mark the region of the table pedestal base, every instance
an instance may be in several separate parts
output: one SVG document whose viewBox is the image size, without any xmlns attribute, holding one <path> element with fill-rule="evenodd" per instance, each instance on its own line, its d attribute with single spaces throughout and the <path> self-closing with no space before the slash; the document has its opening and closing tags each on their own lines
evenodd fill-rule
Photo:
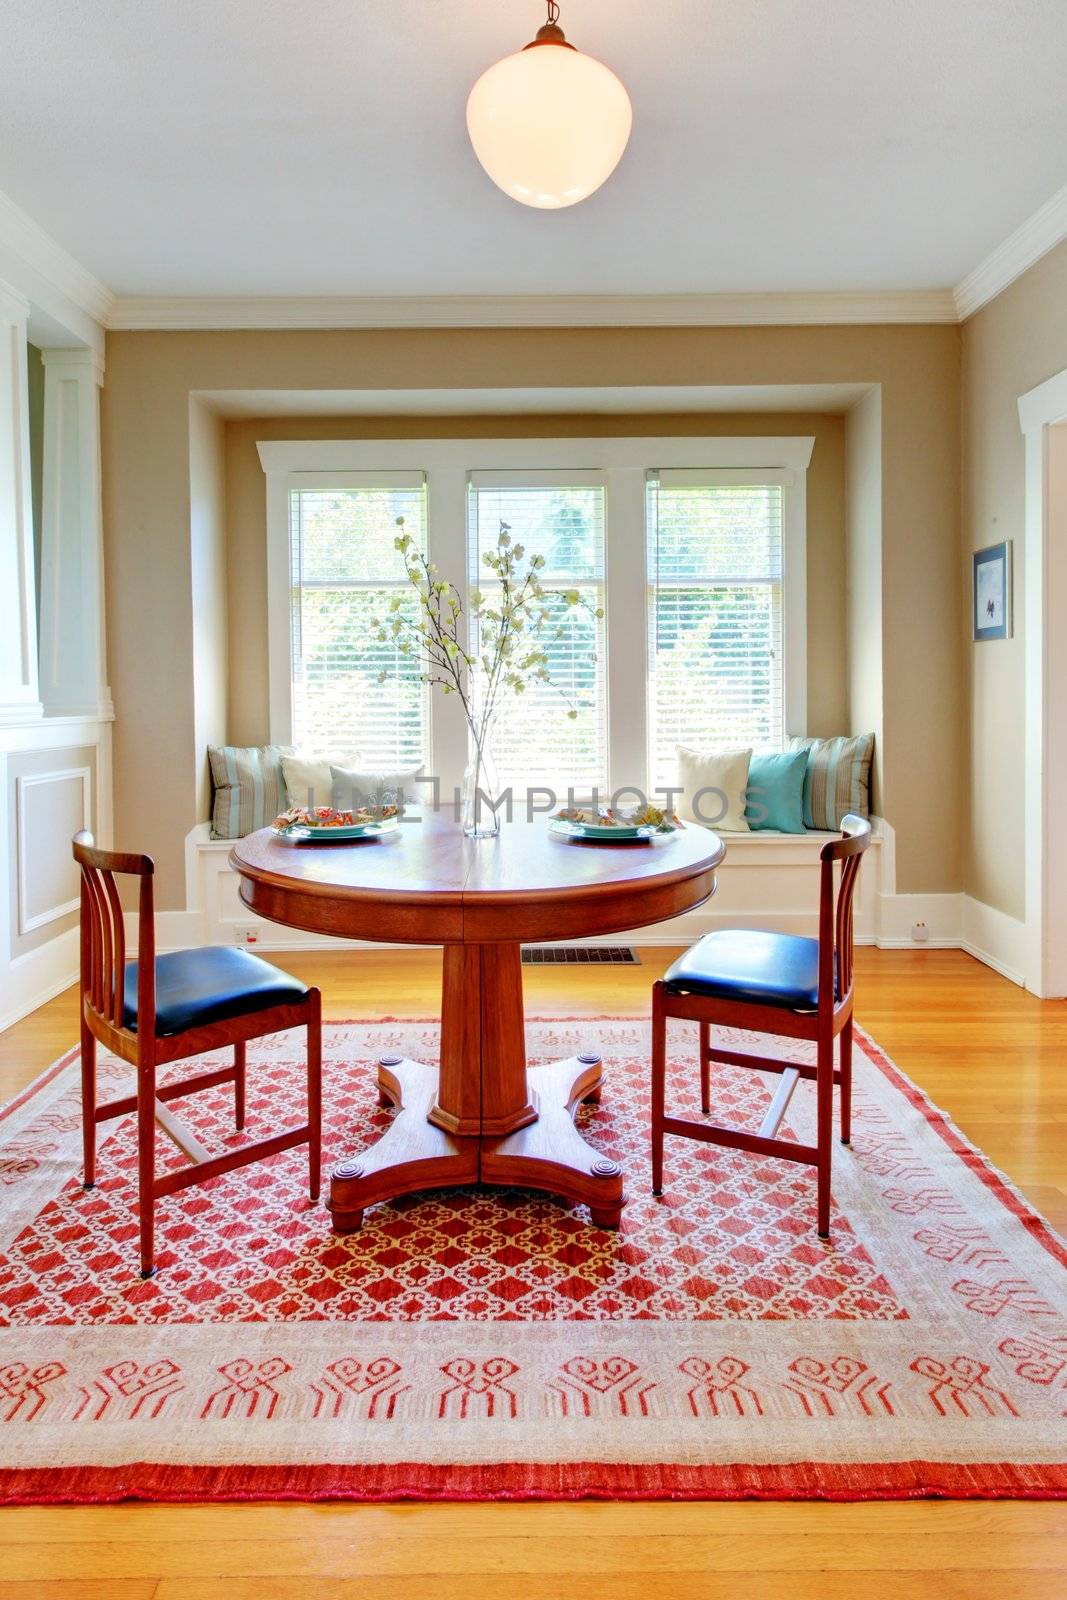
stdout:
<svg viewBox="0 0 1067 1600">
<path fill-rule="evenodd" d="M 600 1155 L 583 1140 L 572 1120 L 580 1103 L 600 1101 L 602 1064 L 598 1055 L 572 1058 L 535 1069 L 528 1079 L 529 1100 L 537 1118 L 503 1135 L 487 1132 L 465 1135 L 444 1129 L 429 1117 L 438 1105 L 439 1075 L 437 1069 L 399 1056 L 384 1056 L 379 1063 L 379 1090 L 382 1102 L 397 1107 L 393 1124 L 375 1146 L 339 1164 L 332 1173 L 329 1205 L 336 1232 L 349 1233 L 361 1228 L 365 1207 L 403 1194 L 446 1187 L 483 1184 L 549 1192 L 588 1206 L 595 1226 L 618 1228 L 623 1200 L 622 1171 L 616 1162 Z"/>
</svg>

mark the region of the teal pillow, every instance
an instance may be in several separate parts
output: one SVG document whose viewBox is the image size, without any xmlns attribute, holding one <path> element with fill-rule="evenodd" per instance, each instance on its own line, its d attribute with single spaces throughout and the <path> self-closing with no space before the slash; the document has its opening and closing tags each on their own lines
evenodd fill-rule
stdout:
<svg viewBox="0 0 1067 1600">
<path fill-rule="evenodd" d="M 745 815 L 751 830 L 771 830 L 799 834 L 804 832 L 803 798 L 804 782 L 808 761 L 807 750 L 782 752 L 753 753 L 750 764 Z"/>
</svg>

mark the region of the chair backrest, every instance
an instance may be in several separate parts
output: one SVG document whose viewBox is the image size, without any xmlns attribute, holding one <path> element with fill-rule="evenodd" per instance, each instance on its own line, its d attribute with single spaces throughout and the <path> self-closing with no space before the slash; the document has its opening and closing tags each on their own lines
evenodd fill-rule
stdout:
<svg viewBox="0 0 1067 1600">
<path fill-rule="evenodd" d="M 81 870 L 81 988 L 83 1000 L 103 1022 L 118 1030 L 123 1028 L 126 946 L 122 906 L 114 875 L 130 875 L 139 879 L 138 986 L 138 1035 L 144 1040 L 155 1033 L 155 957 L 153 885 L 154 863 L 150 856 L 97 849 L 92 834 L 83 829 L 73 837 L 73 855 Z"/>
<path fill-rule="evenodd" d="M 843 817 L 840 825 L 842 837 L 826 844 L 820 852 L 821 866 L 819 930 L 819 985 L 820 1007 L 848 996 L 853 984 L 853 902 L 861 860 L 871 841 L 870 822 L 850 813 Z M 835 905 L 835 866 L 841 862 L 840 880 L 837 884 Z"/>
</svg>

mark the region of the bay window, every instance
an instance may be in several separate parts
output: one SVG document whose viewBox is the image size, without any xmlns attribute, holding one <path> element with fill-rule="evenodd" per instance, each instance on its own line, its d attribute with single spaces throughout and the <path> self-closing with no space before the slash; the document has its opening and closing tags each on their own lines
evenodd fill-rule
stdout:
<svg viewBox="0 0 1067 1600">
<path fill-rule="evenodd" d="M 270 738 L 374 772 L 425 766 L 448 801 L 466 766 L 466 728 L 457 699 L 428 695 L 416 657 L 377 639 L 371 624 L 396 599 L 416 616 L 417 601 L 394 546 L 396 519 L 460 591 L 470 622 L 469 647 L 477 654 L 477 618 L 470 615 L 469 595 L 478 588 L 491 605 L 494 581 L 484 554 L 495 549 L 502 521 L 528 556 L 542 555 L 544 589 L 578 591 L 584 604 L 560 607 L 559 626 L 545 631 L 552 683 L 501 696 L 493 746 L 498 782 L 521 796 L 529 785 L 607 797 L 627 785 L 650 794 L 675 782 L 677 745 L 778 747 L 805 728 L 806 605 L 805 474 L 813 443 L 810 438 L 600 438 L 271 442 L 258 446 L 267 476 Z"/>
</svg>

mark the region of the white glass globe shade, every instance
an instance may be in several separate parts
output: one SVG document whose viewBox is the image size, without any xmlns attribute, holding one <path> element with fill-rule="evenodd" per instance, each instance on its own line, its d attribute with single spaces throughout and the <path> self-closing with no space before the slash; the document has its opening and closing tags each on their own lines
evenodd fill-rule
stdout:
<svg viewBox="0 0 1067 1600">
<path fill-rule="evenodd" d="M 632 124 L 632 108 L 625 88 L 613 72 L 598 61 L 566 45 L 538 44 L 501 60 L 487 70 L 473 87 L 466 108 L 467 126 L 476 155 L 490 178 L 516 201 L 538 208 L 562 208 L 583 200 L 601 186 L 615 168 L 627 144 Z"/>
</svg>

